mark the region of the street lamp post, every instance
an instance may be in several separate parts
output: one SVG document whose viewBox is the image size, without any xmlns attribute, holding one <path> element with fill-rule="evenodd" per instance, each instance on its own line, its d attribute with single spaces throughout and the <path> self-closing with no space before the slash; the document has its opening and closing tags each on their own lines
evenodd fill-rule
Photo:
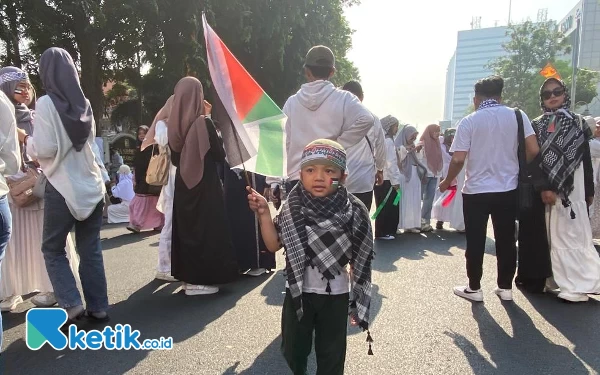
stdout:
<svg viewBox="0 0 600 375">
<path fill-rule="evenodd" d="M 577 13 L 576 20 L 577 25 L 576 29 L 575 40 L 572 56 L 572 65 L 573 69 L 572 76 L 571 96 L 574 103 L 576 99 L 577 76 L 580 51 L 583 22 L 583 12 L 585 4 L 585 0 L 582 1 L 581 10 Z"/>
</svg>

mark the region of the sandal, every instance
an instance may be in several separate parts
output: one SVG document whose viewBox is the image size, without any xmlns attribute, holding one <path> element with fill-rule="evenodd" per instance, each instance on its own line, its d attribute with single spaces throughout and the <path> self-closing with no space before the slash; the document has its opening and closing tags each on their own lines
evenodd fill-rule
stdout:
<svg viewBox="0 0 600 375">
<path fill-rule="evenodd" d="M 95 323 L 101 324 L 102 323 L 106 323 L 110 321 L 110 318 L 108 314 L 107 313 L 105 317 L 99 318 L 95 316 L 91 313 L 89 311 L 85 311 L 85 317 L 92 322 Z"/>
<path fill-rule="evenodd" d="M 64 333 L 68 332 L 70 325 L 77 325 L 77 322 L 81 320 L 81 319 L 85 314 L 85 310 L 83 310 L 80 314 L 73 318 L 69 318 L 60 328 L 60 331 Z"/>
</svg>

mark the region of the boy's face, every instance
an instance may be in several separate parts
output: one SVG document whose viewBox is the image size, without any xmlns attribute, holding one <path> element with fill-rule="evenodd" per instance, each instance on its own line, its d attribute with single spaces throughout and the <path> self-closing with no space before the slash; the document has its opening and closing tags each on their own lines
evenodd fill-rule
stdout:
<svg viewBox="0 0 600 375">
<path fill-rule="evenodd" d="M 326 197 L 335 193 L 340 185 L 344 182 L 346 177 L 339 168 L 324 164 L 306 165 L 301 169 L 300 178 L 305 189 L 315 198 Z M 338 184 L 335 183 L 337 180 Z"/>
</svg>

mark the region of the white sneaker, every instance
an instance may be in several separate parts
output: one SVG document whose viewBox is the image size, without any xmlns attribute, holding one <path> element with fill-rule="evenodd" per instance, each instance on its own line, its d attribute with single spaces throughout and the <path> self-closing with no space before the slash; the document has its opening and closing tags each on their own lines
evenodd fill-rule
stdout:
<svg viewBox="0 0 600 375">
<path fill-rule="evenodd" d="M 40 293 L 35 296 L 31 299 L 31 301 L 35 306 L 40 307 L 49 307 L 54 306 L 57 302 L 55 295 L 53 292 L 47 292 L 43 293 Z"/>
<path fill-rule="evenodd" d="M 382 240 L 395 240 L 395 236 L 393 235 L 385 235 L 387 236 L 378 237 L 375 239 Z"/>
<path fill-rule="evenodd" d="M 416 228 L 412 228 L 414 229 L 407 229 L 406 228 L 405 233 L 410 233 L 417 234 L 421 233 L 421 230 Z"/>
<path fill-rule="evenodd" d="M 245 273 L 246 275 L 256 277 L 260 276 L 266 273 L 268 271 L 264 268 L 258 268 L 256 269 L 252 269 Z"/>
<path fill-rule="evenodd" d="M 557 297 L 570 302 L 585 302 L 589 301 L 589 296 L 585 294 L 560 292 Z"/>
<path fill-rule="evenodd" d="M 169 282 L 177 282 L 178 280 L 172 276 L 169 272 L 157 272 L 155 276 L 155 279 L 161 280 Z"/>
<path fill-rule="evenodd" d="M 189 296 L 198 295 L 207 295 L 214 294 L 219 292 L 219 288 L 214 286 L 198 285 L 186 284 L 185 289 L 185 294 Z"/>
<path fill-rule="evenodd" d="M 19 296 L 11 296 L 6 298 L 0 302 L 0 311 L 5 312 L 9 312 L 15 310 L 17 306 L 23 302 L 22 296 L 18 295 Z"/>
<path fill-rule="evenodd" d="M 482 302 L 483 300 L 483 293 L 481 289 L 475 291 L 471 290 L 468 286 L 458 286 L 453 289 L 455 295 L 473 301 L 478 302 Z"/>
<path fill-rule="evenodd" d="M 494 292 L 501 300 L 506 301 L 511 301 L 513 300 L 512 291 L 511 289 L 503 289 L 496 287 L 498 288 L 495 288 Z"/>
</svg>

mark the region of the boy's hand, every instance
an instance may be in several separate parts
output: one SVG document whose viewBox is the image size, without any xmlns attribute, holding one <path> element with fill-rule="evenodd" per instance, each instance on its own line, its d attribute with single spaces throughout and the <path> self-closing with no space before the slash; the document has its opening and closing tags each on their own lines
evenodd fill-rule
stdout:
<svg viewBox="0 0 600 375">
<path fill-rule="evenodd" d="M 351 316 L 350 314 L 350 325 L 354 327 L 358 326 L 358 322 L 357 321 L 352 314 Z"/>
<path fill-rule="evenodd" d="M 246 187 L 247 191 L 249 192 L 248 199 L 250 209 L 260 215 L 268 214 L 270 217 L 270 213 L 267 200 L 261 195 L 256 191 L 250 187 Z"/>
</svg>

